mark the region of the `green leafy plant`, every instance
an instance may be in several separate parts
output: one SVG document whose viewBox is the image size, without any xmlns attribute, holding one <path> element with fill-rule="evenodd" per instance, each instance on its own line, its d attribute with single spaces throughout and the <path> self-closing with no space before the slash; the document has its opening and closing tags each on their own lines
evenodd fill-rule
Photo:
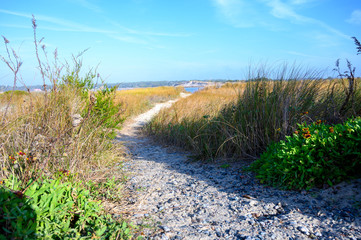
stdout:
<svg viewBox="0 0 361 240">
<path fill-rule="evenodd" d="M 308 189 L 315 186 L 321 186 L 325 184 L 333 185 L 349 178 L 360 176 L 361 170 L 361 117 L 351 119 L 342 124 L 332 125 L 325 124 L 320 120 L 309 125 L 305 124 L 299 124 L 297 129 L 292 136 L 287 136 L 285 140 L 270 145 L 260 158 L 253 163 L 249 168 L 257 174 L 256 176 L 261 182 L 290 189 Z"/>
<path fill-rule="evenodd" d="M 124 179 L 123 181 L 120 179 L 116 179 L 114 176 L 113 178 L 109 178 L 102 182 L 103 181 L 94 181 L 90 180 L 85 183 L 91 194 L 93 196 L 98 199 L 104 199 L 114 201 L 119 201 L 122 199 L 123 195 L 122 189 L 123 187 Z"/>
<path fill-rule="evenodd" d="M 0 238 L 11 239 L 15 238 L 28 239 L 40 238 L 45 239 L 77 239 L 87 237 L 96 237 L 104 239 L 130 239 L 132 226 L 125 222 L 119 222 L 112 219 L 110 215 L 105 214 L 100 202 L 93 199 L 88 190 L 82 189 L 78 183 L 66 181 L 67 177 L 67 173 L 61 172 L 56 179 L 43 178 L 38 180 L 29 180 L 27 190 L 21 190 L 19 181 L 14 175 L 7 179 L 0 188 L 0 216 Z"/>
</svg>

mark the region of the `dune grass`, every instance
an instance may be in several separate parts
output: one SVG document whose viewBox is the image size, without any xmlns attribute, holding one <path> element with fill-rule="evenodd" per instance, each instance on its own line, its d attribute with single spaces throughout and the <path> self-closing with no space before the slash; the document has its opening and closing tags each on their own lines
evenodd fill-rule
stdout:
<svg viewBox="0 0 361 240">
<path fill-rule="evenodd" d="M 184 88 L 180 87 L 154 87 L 150 88 L 141 88 L 125 90 L 116 91 L 116 95 L 114 100 L 116 104 L 122 104 L 122 111 L 123 111 L 122 115 L 126 117 L 133 116 L 137 115 L 153 107 L 154 103 L 163 102 L 174 99 L 179 97 L 180 93 L 184 91 Z"/>
<path fill-rule="evenodd" d="M 298 123 L 315 121 L 321 119 L 333 123 L 340 123 L 349 117 L 359 115 L 361 108 L 361 96 L 360 79 L 356 79 L 352 84 L 353 88 L 352 95 L 350 91 L 349 81 L 345 79 L 323 80 L 317 72 L 305 70 L 300 67 L 283 65 L 272 68 L 262 67 L 251 71 L 247 81 L 211 90 L 215 93 L 210 95 L 209 90 L 201 91 L 186 99 L 182 99 L 169 109 L 157 115 L 147 127 L 147 132 L 157 138 L 186 148 L 193 151 L 198 158 L 210 160 L 219 157 L 230 157 L 238 159 L 250 158 L 255 159 L 264 151 L 270 143 L 279 141 L 292 133 L 297 127 Z M 352 97 L 346 100 L 350 93 Z"/>
<path fill-rule="evenodd" d="M 206 128 L 209 123 L 210 119 L 216 117 L 219 112 L 228 104 L 236 101 L 241 93 L 244 89 L 245 83 L 227 83 L 220 87 L 208 87 L 200 91 L 198 91 L 186 98 L 180 100 L 174 104 L 171 108 L 163 110 L 154 118 L 150 124 L 146 125 L 147 132 L 150 134 L 155 135 L 160 139 L 168 141 L 176 145 L 183 146 L 194 151 L 194 142 L 200 130 Z"/>
</svg>

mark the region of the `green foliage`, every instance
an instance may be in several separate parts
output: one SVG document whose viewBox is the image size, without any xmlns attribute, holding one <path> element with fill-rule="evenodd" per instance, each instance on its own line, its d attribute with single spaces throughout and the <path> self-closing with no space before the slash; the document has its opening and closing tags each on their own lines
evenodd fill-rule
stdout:
<svg viewBox="0 0 361 240">
<path fill-rule="evenodd" d="M 361 117 L 347 120 L 345 123 L 332 126 L 318 121 L 309 125 L 306 124 L 298 125 L 298 130 L 291 136 L 287 136 L 285 140 L 270 145 L 260 158 L 253 163 L 249 169 L 256 173 L 261 182 L 290 189 L 308 189 L 315 186 L 321 186 L 325 184 L 333 185 L 349 178 L 361 176 Z"/>
<path fill-rule="evenodd" d="M 97 75 L 96 72 L 91 70 L 86 73 L 84 77 L 81 76 L 80 73 L 82 66 L 82 61 L 77 58 L 73 58 L 73 67 L 68 64 L 66 66 L 67 70 L 67 74 L 64 74 L 61 79 L 61 83 L 60 86 L 62 87 L 66 86 L 78 89 L 82 94 L 82 96 L 86 98 L 88 95 L 89 90 L 93 89 L 94 87 L 94 80 Z"/>
<path fill-rule="evenodd" d="M 12 239 L 16 238 L 21 239 L 32 239 L 36 238 L 47 239 L 75 239 L 95 237 L 103 239 L 131 239 L 131 226 L 124 222 L 118 222 L 112 219 L 110 215 L 105 214 L 100 202 L 93 199 L 90 195 L 89 191 L 81 188 L 79 183 L 65 181 L 67 176 L 60 176 L 56 179 L 51 179 L 45 178 L 35 181 L 31 180 L 27 183 L 29 187 L 23 192 L 19 188 L 19 180 L 14 177 L 11 177 L 5 181 L 4 186 L 0 186 L 0 227 L 0 238 Z"/>
<path fill-rule="evenodd" d="M 105 85 L 104 84 L 103 89 L 99 90 L 95 93 L 95 100 L 94 102 L 90 102 L 89 108 L 91 109 L 90 113 L 98 118 L 103 125 L 104 127 L 111 128 L 116 128 L 124 119 L 119 116 L 121 104 L 115 104 L 114 101 L 116 89 L 116 87 L 109 88 Z M 94 105 L 91 107 L 92 103 Z"/>
<path fill-rule="evenodd" d="M 95 87 L 94 79 L 99 78 L 99 74 L 96 73 L 96 71 L 91 70 L 86 73 L 84 77 L 80 77 L 80 71 L 82 66 L 82 62 L 77 58 L 73 58 L 74 66 L 71 68 L 67 65 L 67 73 L 62 78 L 61 88 L 69 88 L 76 89 L 80 96 L 87 101 L 87 108 L 85 108 L 82 115 L 85 117 L 91 115 L 97 120 L 96 125 L 100 125 L 106 128 L 115 128 L 125 119 L 119 117 L 121 104 L 115 104 L 115 95 L 117 87 L 115 86 L 110 88 L 104 83 L 100 90 L 94 91 L 94 85 Z M 111 134 L 106 135 L 109 137 L 115 137 L 114 131 L 112 131 Z"/>
<path fill-rule="evenodd" d="M 36 214 L 33 210 L 29 204 L 27 204 L 28 199 L 19 197 L 13 192 L 0 186 L 0 226 L 0 239 L 8 239 L 16 237 L 20 239 L 33 239 L 35 235 L 36 229 Z"/>
<path fill-rule="evenodd" d="M 91 180 L 85 183 L 91 194 L 93 196 L 98 199 L 104 199 L 112 201 L 120 201 L 123 197 L 121 189 L 123 185 L 122 186 L 122 181 L 113 177 L 114 178 L 109 178 L 105 181 L 103 182 L 97 181 L 99 182 L 93 181 Z"/>
</svg>

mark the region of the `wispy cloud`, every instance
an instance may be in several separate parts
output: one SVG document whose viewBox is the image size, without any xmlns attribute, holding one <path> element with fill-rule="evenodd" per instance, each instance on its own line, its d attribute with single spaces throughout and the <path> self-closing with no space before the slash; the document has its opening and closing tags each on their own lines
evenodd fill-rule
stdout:
<svg viewBox="0 0 361 240">
<path fill-rule="evenodd" d="M 150 36 L 167 37 L 186 37 L 191 36 L 191 34 L 183 33 L 173 33 L 159 32 L 141 31 L 125 27 L 111 20 L 112 25 L 118 28 L 110 30 L 91 27 L 90 26 L 67 20 L 48 16 L 36 14 L 36 19 L 39 21 L 50 23 L 50 25 L 44 25 L 38 27 L 45 30 L 64 32 L 79 32 L 96 33 L 103 34 L 113 39 L 125 42 L 144 45 L 150 42 L 146 39 Z M 0 13 L 31 19 L 32 15 L 27 13 L 11 11 L 3 9 L 0 9 Z M 22 28 L 30 28 L 20 25 L 9 25 L 0 24 L 5 27 Z M 79 2 L 85 3 L 87 2 L 82 0 Z"/>
<path fill-rule="evenodd" d="M 354 10 L 351 15 L 349 19 L 346 20 L 346 22 L 353 24 L 361 25 L 361 10 Z"/>
<path fill-rule="evenodd" d="M 0 9 L 0 13 L 3 13 L 16 16 L 25 17 L 31 17 L 31 16 L 30 14 L 26 14 L 18 12 L 10 11 L 2 9 Z"/>
<path fill-rule="evenodd" d="M 301 5 L 316 1 L 317 0 L 291 0 L 290 3 L 294 5 Z"/>
<path fill-rule="evenodd" d="M 84 8 L 85 8 L 97 13 L 102 13 L 104 12 L 101 7 L 87 0 L 73 0 L 70 2 L 75 3 L 83 7 Z"/>
<path fill-rule="evenodd" d="M 16 24 L 8 24 L 0 23 L 0 26 L 8 28 L 12 28 L 23 29 L 29 29 L 31 28 L 30 24 L 29 26 Z"/>
<path fill-rule="evenodd" d="M 255 20 L 259 17 L 256 10 L 255 12 L 255 1 L 229 0 L 213 0 L 213 3 L 218 11 L 220 16 L 227 22 L 235 27 L 240 28 L 246 28 L 253 27 L 259 24 L 259 22 Z"/>
<path fill-rule="evenodd" d="M 292 21 L 301 22 L 306 22 L 310 20 L 309 18 L 303 16 L 298 14 L 293 10 L 292 6 L 283 2 L 279 0 L 265 0 L 264 2 L 271 8 L 270 12 L 274 17 L 282 19 L 288 19 Z"/>
<path fill-rule="evenodd" d="M 318 26 L 340 37 L 348 39 L 351 37 L 342 32 L 317 19 L 305 16 L 296 12 L 295 8 L 315 1 L 313 0 L 292 0 L 287 2 L 280 0 L 258 0 L 254 1 L 238 0 L 212 0 L 217 9 L 218 13 L 222 15 L 229 23 L 235 27 L 250 27 L 261 26 L 270 29 L 277 29 L 275 19 L 291 22 L 293 24 L 311 24 L 315 26 Z M 358 11 L 355 14 L 355 20 L 358 15 Z"/>
<path fill-rule="evenodd" d="M 142 31 L 129 28 L 122 25 L 115 21 L 108 19 L 106 20 L 115 27 L 122 31 L 124 31 L 129 34 L 139 35 L 150 36 L 154 36 L 173 37 L 188 37 L 192 36 L 192 34 L 186 33 L 172 33 L 160 32 Z"/>
<path fill-rule="evenodd" d="M 285 3 L 279 0 L 265 0 L 266 4 L 270 7 L 271 7 L 271 11 L 270 11 L 273 16 L 277 18 L 288 20 L 294 23 L 302 23 L 318 25 L 318 26 L 339 36 L 346 39 L 350 39 L 350 36 L 349 36 L 338 30 L 319 20 L 301 15 L 295 12 L 292 5 L 288 4 Z"/>
<path fill-rule="evenodd" d="M 35 16 L 37 21 L 41 21 L 54 24 L 57 26 L 39 26 L 39 27 L 47 30 L 58 31 L 83 32 L 102 33 L 108 33 L 106 34 L 115 33 L 114 31 L 101 29 L 92 27 L 67 20 L 48 16 L 42 15 L 38 15 L 38 14 Z M 30 19 L 31 19 L 33 15 L 20 12 L 8 11 L 9 10 L 0 9 L 0 13 L 3 13 L 11 15 L 16 16 L 22 17 Z"/>
</svg>

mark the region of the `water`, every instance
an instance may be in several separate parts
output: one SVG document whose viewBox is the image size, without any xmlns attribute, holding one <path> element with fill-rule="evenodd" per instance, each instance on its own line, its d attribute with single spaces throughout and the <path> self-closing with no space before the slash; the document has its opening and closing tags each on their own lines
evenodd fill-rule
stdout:
<svg viewBox="0 0 361 240">
<path fill-rule="evenodd" d="M 192 93 L 196 92 L 197 91 L 202 89 L 204 87 L 185 87 L 185 89 L 184 87 L 185 91 Z"/>
</svg>

